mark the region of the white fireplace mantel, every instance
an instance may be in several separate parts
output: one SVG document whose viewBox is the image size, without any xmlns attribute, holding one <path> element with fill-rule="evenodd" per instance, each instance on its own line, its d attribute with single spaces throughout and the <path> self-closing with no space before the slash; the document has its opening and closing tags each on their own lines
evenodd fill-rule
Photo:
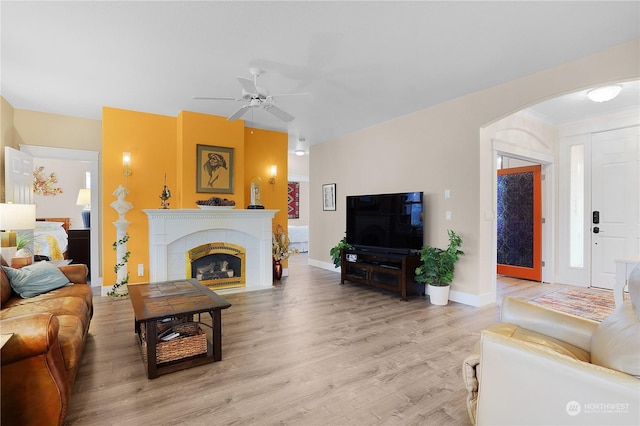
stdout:
<svg viewBox="0 0 640 426">
<path fill-rule="evenodd" d="M 143 209 L 148 218 L 149 230 L 149 267 L 150 283 L 185 278 L 186 272 L 184 258 L 186 251 L 198 245 L 213 242 L 229 242 L 245 247 L 246 253 L 246 290 L 272 287 L 272 220 L 277 210 L 255 209 L 222 209 Z"/>
</svg>

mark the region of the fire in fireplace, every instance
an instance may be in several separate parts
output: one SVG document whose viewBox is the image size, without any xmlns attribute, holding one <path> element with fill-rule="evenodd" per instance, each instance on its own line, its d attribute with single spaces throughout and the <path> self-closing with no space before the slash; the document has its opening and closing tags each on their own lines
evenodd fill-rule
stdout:
<svg viewBox="0 0 640 426">
<path fill-rule="evenodd" d="M 212 289 L 219 289 L 245 286 L 245 252 L 244 248 L 236 245 L 223 242 L 217 242 L 202 245 L 194 248 L 187 252 L 187 261 L 186 270 L 187 278 L 195 278 L 208 287 Z"/>
</svg>

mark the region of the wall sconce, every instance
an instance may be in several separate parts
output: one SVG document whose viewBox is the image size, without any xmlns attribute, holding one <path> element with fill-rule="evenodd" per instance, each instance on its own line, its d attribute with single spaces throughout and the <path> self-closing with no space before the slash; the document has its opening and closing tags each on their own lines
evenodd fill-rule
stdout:
<svg viewBox="0 0 640 426">
<path fill-rule="evenodd" d="M 271 184 L 275 184 L 275 178 L 277 175 L 277 167 L 276 165 L 272 165 L 270 168 L 270 178 L 268 182 Z"/>
<path fill-rule="evenodd" d="M 131 156 L 130 152 L 123 152 L 122 161 L 124 167 L 123 172 L 123 176 L 128 176 L 132 175 L 131 164 Z"/>
</svg>

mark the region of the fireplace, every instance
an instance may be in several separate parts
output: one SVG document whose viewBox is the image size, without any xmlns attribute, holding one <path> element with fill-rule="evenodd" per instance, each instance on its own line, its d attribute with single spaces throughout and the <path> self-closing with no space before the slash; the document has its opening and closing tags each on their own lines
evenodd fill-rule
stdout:
<svg viewBox="0 0 640 426">
<path fill-rule="evenodd" d="M 195 278 L 202 283 L 213 290 L 226 288 L 241 287 L 245 286 L 245 253 L 244 248 L 236 245 L 223 242 L 218 242 L 201 245 L 192 249 L 187 252 L 187 260 L 186 271 L 187 277 Z"/>
<path fill-rule="evenodd" d="M 244 281 L 244 286 L 233 284 L 225 287 L 236 287 L 241 290 L 258 290 L 273 287 L 272 270 L 272 257 L 271 250 L 272 220 L 277 210 L 220 209 L 146 209 L 142 211 L 148 216 L 149 233 L 149 268 L 150 282 L 158 282 L 192 277 L 192 270 L 185 267 L 185 261 L 190 251 L 202 246 L 224 244 L 231 247 L 238 247 L 244 250 L 244 264 L 239 271 Z M 232 279 L 237 278 L 235 269 L 232 277 L 226 277 Z"/>
</svg>

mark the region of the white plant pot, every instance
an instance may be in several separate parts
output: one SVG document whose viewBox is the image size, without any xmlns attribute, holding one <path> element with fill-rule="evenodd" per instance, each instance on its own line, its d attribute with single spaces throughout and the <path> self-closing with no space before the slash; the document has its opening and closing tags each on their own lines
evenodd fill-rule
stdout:
<svg viewBox="0 0 640 426">
<path fill-rule="evenodd" d="M 434 286 L 429 283 L 428 290 L 431 304 L 436 305 L 447 305 L 449 298 L 449 291 L 450 287 L 449 285 L 443 286 Z"/>
</svg>

